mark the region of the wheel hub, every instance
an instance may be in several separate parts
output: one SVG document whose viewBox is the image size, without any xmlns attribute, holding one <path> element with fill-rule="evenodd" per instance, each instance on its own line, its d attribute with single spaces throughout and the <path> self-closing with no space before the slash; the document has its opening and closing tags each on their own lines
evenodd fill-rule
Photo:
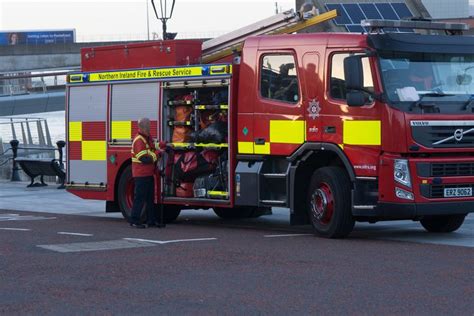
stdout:
<svg viewBox="0 0 474 316">
<path fill-rule="evenodd" d="M 330 221 L 333 215 L 334 209 L 334 201 L 332 193 L 328 185 L 323 183 L 313 192 L 311 200 L 311 213 L 315 221 L 316 221 L 326 226 Z"/>
</svg>

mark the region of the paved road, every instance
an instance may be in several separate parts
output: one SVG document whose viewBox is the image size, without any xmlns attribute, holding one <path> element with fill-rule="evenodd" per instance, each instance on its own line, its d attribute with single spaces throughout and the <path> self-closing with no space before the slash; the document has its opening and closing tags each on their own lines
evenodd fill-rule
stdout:
<svg viewBox="0 0 474 316">
<path fill-rule="evenodd" d="M 244 221 L 222 221 L 210 212 L 186 212 L 173 224 L 164 229 L 135 230 L 127 227 L 121 219 L 107 215 L 103 217 L 3 210 L 0 216 L 0 314 L 46 313 L 51 314 L 255 314 L 375 314 L 474 315 L 474 252 L 472 239 L 473 217 L 460 233 L 436 238 L 423 232 L 416 223 L 397 222 L 378 225 L 358 225 L 352 238 L 344 240 L 327 240 L 314 237 L 308 227 L 287 227 L 287 217 L 281 209 L 275 215 Z"/>
</svg>

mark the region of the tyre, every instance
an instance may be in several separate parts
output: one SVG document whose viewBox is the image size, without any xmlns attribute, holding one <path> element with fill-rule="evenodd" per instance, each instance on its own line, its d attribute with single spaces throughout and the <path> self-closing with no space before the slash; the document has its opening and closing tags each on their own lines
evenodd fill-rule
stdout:
<svg viewBox="0 0 474 316">
<path fill-rule="evenodd" d="M 307 207 L 311 223 L 319 236 L 330 238 L 342 238 L 347 236 L 352 232 L 355 222 L 352 215 L 351 208 L 351 184 L 349 178 L 343 170 L 337 167 L 325 167 L 315 171 L 311 179 L 307 196 Z"/>
<path fill-rule="evenodd" d="M 134 181 L 132 175 L 132 168 L 129 164 L 124 170 L 121 175 L 119 179 L 117 191 L 117 200 L 119 208 L 124 218 L 129 221 L 131 214 L 131 209 L 133 204 L 134 190 Z M 142 217 L 144 216 L 142 211 Z"/>
<path fill-rule="evenodd" d="M 237 219 L 248 218 L 253 217 L 254 212 L 254 208 L 250 207 L 228 208 L 219 208 L 217 207 L 213 209 L 216 215 L 223 219 Z"/>
<path fill-rule="evenodd" d="M 442 233 L 448 233 L 453 232 L 460 228 L 464 221 L 466 214 L 458 214 L 454 215 L 449 215 L 431 216 L 427 216 L 423 217 L 420 221 L 421 225 L 429 232 Z"/>
<path fill-rule="evenodd" d="M 134 180 L 132 176 L 132 169 L 131 164 L 124 169 L 121 175 L 118 183 L 117 196 L 117 201 L 121 212 L 124 217 L 128 222 L 131 216 L 131 211 L 133 203 L 134 193 Z M 165 223 L 170 223 L 176 220 L 179 215 L 181 211 L 181 207 L 174 205 L 166 205 L 163 211 L 165 219 Z M 146 222 L 146 216 L 145 207 L 144 207 L 141 214 L 140 220 L 142 223 Z M 157 219 L 159 219 L 159 207 L 156 206 L 157 214 Z"/>
</svg>

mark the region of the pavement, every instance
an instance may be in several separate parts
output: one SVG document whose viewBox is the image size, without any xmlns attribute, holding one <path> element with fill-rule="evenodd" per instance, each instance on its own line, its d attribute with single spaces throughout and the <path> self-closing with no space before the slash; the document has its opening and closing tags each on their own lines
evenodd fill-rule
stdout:
<svg viewBox="0 0 474 316">
<path fill-rule="evenodd" d="M 472 268 L 474 261 L 474 216 L 470 215 L 461 229 L 453 234 L 427 234 L 418 223 L 409 221 L 386 222 L 374 224 L 358 223 L 349 239 L 330 240 L 314 237 L 309 226 L 288 226 L 288 210 L 275 208 L 274 214 L 256 219 L 225 221 L 214 215 L 212 211 L 194 210 L 184 211 L 176 222 L 163 229 L 130 229 L 119 214 L 105 214 L 104 202 L 82 200 L 54 186 L 26 189 L 26 183 L 0 182 L 0 314 L 171 314 L 175 315 L 252 314 L 276 315 L 301 314 L 355 314 L 474 315 L 474 275 Z"/>
</svg>

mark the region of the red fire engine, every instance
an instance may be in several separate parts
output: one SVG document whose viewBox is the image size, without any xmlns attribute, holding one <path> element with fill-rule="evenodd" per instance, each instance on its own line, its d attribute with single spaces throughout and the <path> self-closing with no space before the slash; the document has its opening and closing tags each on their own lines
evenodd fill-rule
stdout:
<svg viewBox="0 0 474 316">
<path fill-rule="evenodd" d="M 67 90 L 68 191 L 83 198 L 105 200 L 108 212 L 121 211 L 125 217 L 129 217 L 133 191 L 130 160 L 130 146 L 140 117 L 151 118 L 153 136 L 161 145 L 163 156 L 157 175 L 156 204 L 163 205 L 166 221 L 174 221 L 182 209 L 212 209 L 222 218 L 253 217 L 268 213 L 271 207 L 289 207 L 291 224 L 312 224 L 317 234 L 327 237 L 345 237 L 352 231 L 355 222 L 401 219 L 419 220 L 425 229 L 432 232 L 452 232 L 461 226 L 467 213 L 474 211 L 474 82 L 474 38 L 458 34 L 466 27 L 462 24 L 445 24 L 426 22 L 368 20 L 363 23 L 373 31 L 368 34 L 338 34 L 334 33 L 249 36 L 262 29 L 254 26 L 202 44 L 198 41 L 163 41 L 122 46 L 84 49 L 82 53 L 82 72 L 69 74 Z M 289 20 L 288 12 L 273 18 L 272 30 L 263 33 L 293 32 L 298 25 L 308 25 L 308 21 Z M 440 30 L 454 35 L 424 35 L 413 33 L 383 33 L 385 27 Z M 315 18 L 323 21 L 332 17 L 329 13 Z"/>
</svg>

